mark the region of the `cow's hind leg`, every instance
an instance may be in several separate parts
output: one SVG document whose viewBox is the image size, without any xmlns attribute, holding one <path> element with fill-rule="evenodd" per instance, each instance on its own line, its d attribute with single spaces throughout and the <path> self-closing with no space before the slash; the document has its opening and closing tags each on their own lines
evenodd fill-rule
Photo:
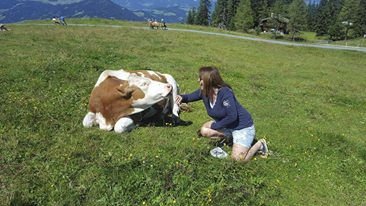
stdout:
<svg viewBox="0 0 366 206">
<path fill-rule="evenodd" d="M 124 118 L 120 118 L 116 123 L 114 127 L 114 131 L 117 133 L 128 132 L 135 128 L 136 128 L 136 126 L 133 121 L 130 117 L 122 117 Z"/>
<path fill-rule="evenodd" d="M 83 120 L 83 126 L 87 128 L 89 128 L 96 124 L 96 114 L 92 112 L 88 112 L 85 116 Z"/>
<path fill-rule="evenodd" d="M 169 97 L 169 101 L 168 101 L 172 110 L 172 122 L 173 126 L 176 126 L 181 124 L 182 123 L 180 118 L 179 117 L 179 110 L 180 110 L 179 106 L 175 101 L 179 91 L 178 90 L 178 85 L 175 80 L 172 76 L 168 74 L 164 74 L 164 75 L 166 78 L 168 83 L 172 85 L 172 91 L 170 96 Z"/>
</svg>

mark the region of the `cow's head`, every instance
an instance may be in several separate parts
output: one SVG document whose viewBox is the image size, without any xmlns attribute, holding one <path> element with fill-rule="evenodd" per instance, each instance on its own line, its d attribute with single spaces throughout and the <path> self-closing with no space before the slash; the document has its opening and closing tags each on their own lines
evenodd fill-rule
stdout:
<svg viewBox="0 0 366 206">
<path fill-rule="evenodd" d="M 135 74 L 131 74 L 128 79 L 127 83 L 128 85 L 124 84 L 120 84 L 118 90 L 123 98 L 128 99 L 132 98 L 132 107 L 145 109 L 162 100 L 171 92 L 172 86 L 169 84 L 158 82 L 144 77 L 138 76 Z"/>
</svg>

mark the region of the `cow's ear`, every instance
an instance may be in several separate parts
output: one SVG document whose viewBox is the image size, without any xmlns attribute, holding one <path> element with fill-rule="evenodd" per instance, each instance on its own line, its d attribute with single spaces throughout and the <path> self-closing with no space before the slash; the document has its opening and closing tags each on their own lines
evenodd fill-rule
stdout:
<svg viewBox="0 0 366 206">
<path fill-rule="evenodd" d="M 131 98 L 133 91 L 134 93 L 134 88 L 132 87 L 121 84 L 117 89 L 117 90 L 123 98 L 127 99 Z"/>
</svg>

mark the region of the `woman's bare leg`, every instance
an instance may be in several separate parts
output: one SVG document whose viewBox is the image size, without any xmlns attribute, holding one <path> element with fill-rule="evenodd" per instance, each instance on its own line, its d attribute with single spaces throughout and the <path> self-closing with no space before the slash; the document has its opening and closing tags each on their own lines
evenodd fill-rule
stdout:
<svg viewBox="0 0 366 206">
<path fill-rule="evenodd" d="M 214 121 L 210 121 L 205 123 L 204 123 L 200 130 L 201 135 L 207 137 L 209 137 L 213 139 L 218 139 L 225 136 L 224 135 L 223 133 L 216 130 L 211 129 L 211 125 L 213 122 Z"/>
<path fill-rule="evenodd" d="M 260 150 L 262 146 L 262 142 L 261 141 L 257 141 L 249 150 L 245 158 L 245 161 L 248 161 L 252 159 L 255 154 L 258 153 L 256 152 Z"/>
<path fill-rule="evenodd" d="M 233 147 L 232 152 L 232 156 L 231 156 L 234 160 L 246 162 L 250 161 L 255 155 L 257 151 L 261 149 L 262 145 L 262 143 L 261 141 L 257 141 L 251 148 L 247 148 L 239 144 L 234 144 Z"/>
<path fill-rule="evenodd" d="M 233 157 L 231 158 L 237 161 L 245 161 L 245 157 L 246 157 L 248 152 L 250 149 L 239 144 L 233 144 L 232 153 L 231 157 Z"/>
</svg>

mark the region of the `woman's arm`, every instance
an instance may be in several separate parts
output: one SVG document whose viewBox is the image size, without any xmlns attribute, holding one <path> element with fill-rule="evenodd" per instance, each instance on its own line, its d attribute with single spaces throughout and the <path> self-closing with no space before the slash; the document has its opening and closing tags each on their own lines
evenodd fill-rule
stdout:
<svg viewBox="0 0 366 206">
<path fill-rule="evenodd" d="M 190 102 L 201 100 L 202 98 L 200 89 L 197 89 L 197 90 L 189 94 L 184 94 L 179 96 L 181 96 L 181 102 L 187 103 Z"/>
</svg>

